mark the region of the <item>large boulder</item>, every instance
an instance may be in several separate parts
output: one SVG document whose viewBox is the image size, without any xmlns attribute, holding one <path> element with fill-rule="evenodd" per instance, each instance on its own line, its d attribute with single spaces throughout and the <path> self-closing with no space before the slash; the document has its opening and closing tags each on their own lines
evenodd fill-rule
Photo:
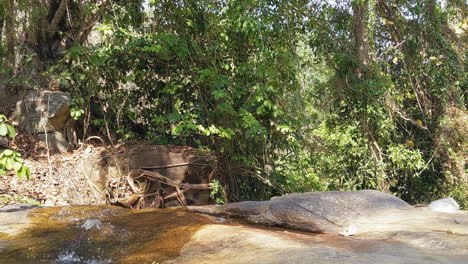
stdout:
<svg viewBox="0 0 468 264">
<path fill-rule="evenodd" d="M 14 124 L 19 126 L 22 131 L 28 134 L 38 135 L 41 140 L 47 143 L 50 148 L 58 152 L 62 152 L 68 149 L 70 145 L 75 143 L 76 139 L 76 134 L 74 130 L 73 120 L 70 115 L 70 107 L 71 97 L 69 93 L 58 91 L 33 91 L 17 102 L 15 110 L 11 118 Z"/>
<path fill-rule="evenodd" d="M 13 204 L 0 207 L 0 234 L 14 235 L 14 234 L 22 232 L 25 228 L 29 227 L 30 222 L 27 217 L 30 212 L 39 206 L 24 204 Z M 0 251 L 1 249 L 1 243 L 0 245 Z"/>
<path fill-rule="evenodd" d="M 7 84 L 0 80 L 0 106 L 14 104 L 20 99 L 18 94 L 11 92 L 8 87 Z M 6 113 L 1 113 L 4 114 Z"/>
<path fill-rule="evenodd" d="M 273 198 L 269 201 L 251 201 L 235 203 L 219 206 L 193 207 L 189 207 L 189 211 L 199 212 L 217 215 L 223 215 L 246 218 L 250 222 L 269 225 L 289 227 L 294 229 L 320 233 L 332 233 L 346 235 L 352 235 L 358 232 L 360 222 L 379 213 L 411 208 L 406 202 L 394 196 L 382 192 L 371 190 L 366 190 L 362 191 L 324 192 L 302 193 L 295 193 Z"/>
<path fill-rule="evenodd" d="M 57 91 L 32 91 L 16 104 L 16 107 L 12 117 L 12 120 L 19 125 L 22 130 L 31 134 L 48 133 L 62 130 L 70 118 L 70 107 L 71 97 L 69 93 Z"/>
</svg>

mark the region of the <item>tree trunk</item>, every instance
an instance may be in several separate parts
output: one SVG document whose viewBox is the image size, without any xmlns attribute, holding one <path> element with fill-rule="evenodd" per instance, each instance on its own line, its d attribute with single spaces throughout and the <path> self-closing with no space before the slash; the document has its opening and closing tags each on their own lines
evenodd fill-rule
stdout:
<svg viewBox="0 0 468 264">
<path fill-rule="evenodd" d="M 16 61 L 15 57 L 16 37 L 16 17 L 15 0 L 6 0 L 7 4 L 5 22 L 6 45 L 6 65 L 8 69 L 10 69 L 14 74 L 15 70 Z"/>
<path fill-rule="evenodd" d="M 36 1 L 34 7 L 36 14 L 32 16 L 31 23 L 33 25 L 32 30 L 28 33 L 27 42 L 29 47 L 36 51 L 40 60 L 46 65 L 54 62 L 62 57 L 64 51 L 75 45 L 83 45 L 86 41 L 88 36 L 92 30 L 94 25 L 101 17 L 111 0 L 91 0 L 78 2 L 66 0 L 49 0 L 47 1 Z M 93 11 L 85 10 L 83 4 L 90 4 L 90 2 L 96 4 Z"/>
<path fill-rule="evenodd" d="M 352 31 L 354 39 L 354 50 L 355 56 L 358 62 L 358 66 L 356 67 L 355 72 L 358 82 L 361 82 L 372 77 L 370 72 L 369 65 L 372 63 L 370 53 L 371 50 L 369 42 L 368 29 L 366 22 L 367 11 L 369 10 L 369 5 L 367 0 L 356 0 L 353 4 L 353 16 Z M 385 174 L 383 167 L 383 160 L 382 151 L 369 124 L 369 119 L 367 112 L 367 96 L 364 90 L 361 97 L 364 102 L 365 107 L 360 114 L 360 123 L 364 133 L 369 141 L 369 149 L 378 167 L 376 168 L 377 182 L 379 188 L 383 190 L 385 183 L 384 184 Z"/>
<path fill-rule="evenodd" d="M 369 64 L 370 60 L 369 52 L 370 48 L 368 39 L 368 35 L 366 23 L 365 24 L 366 9 L 368 9 L 368 1 L 359 0 L 354 2 L 353 7 L 353 29 L 355 50 L 356 56 L 360 65 L 357 68 L 358 79 L 364 79 L 364 68 Z"/>
<path fill-rule="evenodd" d="M 1 41 L 3 33 L 4 24 L 5 20 L 4 18 L 0 18 L 0 44 L 1 42 Z"/>
</svg>

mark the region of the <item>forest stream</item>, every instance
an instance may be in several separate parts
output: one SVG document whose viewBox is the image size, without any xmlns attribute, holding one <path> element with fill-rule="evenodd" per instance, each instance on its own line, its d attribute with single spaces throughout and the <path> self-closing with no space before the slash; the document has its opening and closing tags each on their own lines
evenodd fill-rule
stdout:
<svg viewBox="0 0 468 264">
<path fill-rule="evenodd" d="M 306 233 L 274 227 L 262 227 L 205 215 L 187 212 L 183 209 L 155 209 L 133 210 L 110 206 L 87 206 L 47 207 L 37 208 L 24 205 L 10 205 L 0 209 L 0 263 L 7 264 L 40 263 L 55 263 L 59 264 L 76 263 L 101 264 L 108 263 L 361 263 L 465 263 L 468 255 L 468 213 L 463 211 L 450 216 L 460 228 L 454 231 L 430 230 L 433 226 L 425 226 L 429 230 L 405 228 L 401 225 L 393 230 L 387 228 L 385 232 L 371 232 L 354 236 L 344 236 Z M 424 227 L 416 218 L 412 224 Z"/>
<path fill-rule="evenodd" d="M 467 71 L 468 1 L 428 0 L 273 0 L 158 0 L 41 0 L 0 0 L 0 264 L 230 264 L 296 263 L 331 264 L 468 264 L 468 76 Z"/>
</svg>

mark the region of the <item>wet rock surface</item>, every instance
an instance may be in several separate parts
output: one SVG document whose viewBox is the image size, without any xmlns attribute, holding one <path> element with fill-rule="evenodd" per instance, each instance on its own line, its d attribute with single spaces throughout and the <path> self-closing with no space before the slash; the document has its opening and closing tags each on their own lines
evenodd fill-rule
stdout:
<svg viewBox="0 0 468 264">
<path fill-rule="evenodd" d="M 368 226 L 366 231 L 359 235 L 346 237 L 333 234 L 318 234 L 299 232 L 285 229 L 245 224 L 236 220 L 216 218 L 189 212 L 180 209 L 148 210 L 131 210 L 108 206 L 80 206 L 41 208 L 14 207 L 8 206 L 0 209 L 0 264 L 19 263 L 210 263 L 386 263 L 465 263 L 468 258 L 468 212 L 462 211 L 452 214 L 433 212 L 426 208 L 412 208 L 395 211 L 390 215 L 383 213 L 367 221 L 373 222 L 379 219 L 379 225 Z"/>
<path fill-rule="evenodd" d="M 297 193 L 277 197 L 273 197 L 270 201 L 250 202 L 252 201 L 235 203 L 220 206 L 200 207 L 189 207 L 190 211 L 219 215 L 223 215 L 246 218 L 249 221 L 255 223 L 287 227 L 295 229 L 321 233 L 327 233 L 348 235 L 352 235 L 359 231 L 356 229 L 360 221 L 383 212 L 389 213 L 393 210 L 398 210 L 410 208 L 408 204 L 402 200 L 394 196 L 377 191 L 369 190 L 362 191 Z"/>
</svg>

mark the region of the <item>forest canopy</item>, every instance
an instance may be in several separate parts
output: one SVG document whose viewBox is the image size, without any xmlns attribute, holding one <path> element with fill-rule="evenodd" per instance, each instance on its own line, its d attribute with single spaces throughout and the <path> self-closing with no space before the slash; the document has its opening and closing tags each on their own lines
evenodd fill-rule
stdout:
<svg viewBox="0 0 468 264">
<path fill-rule="evenodd" d="M 0 4 L 0 76 L 13 89 L 46 89 L 53 81 L 73 96 L 72 116 L 79 121 L 83 135 L 102 134 L 111 143 L 143 139 L 160 144 L 189 145 L 209 150 L 216 154 L 218 163 L 216 177 L 221 186 L 218 195 L 225 200 L 265 199 L 282 193 L 310 191 L 376 189 L 394 193 L 410 203 L 422 203 L 444 196 L 452 196 L 466 208 L 468 204 L 467 151 L 468 124 L 466 106 L 467 4 L 460 0 L 354 0 L 350 1 L 286 0 L 133 0 L 2 0 Z"/>
</svg>

